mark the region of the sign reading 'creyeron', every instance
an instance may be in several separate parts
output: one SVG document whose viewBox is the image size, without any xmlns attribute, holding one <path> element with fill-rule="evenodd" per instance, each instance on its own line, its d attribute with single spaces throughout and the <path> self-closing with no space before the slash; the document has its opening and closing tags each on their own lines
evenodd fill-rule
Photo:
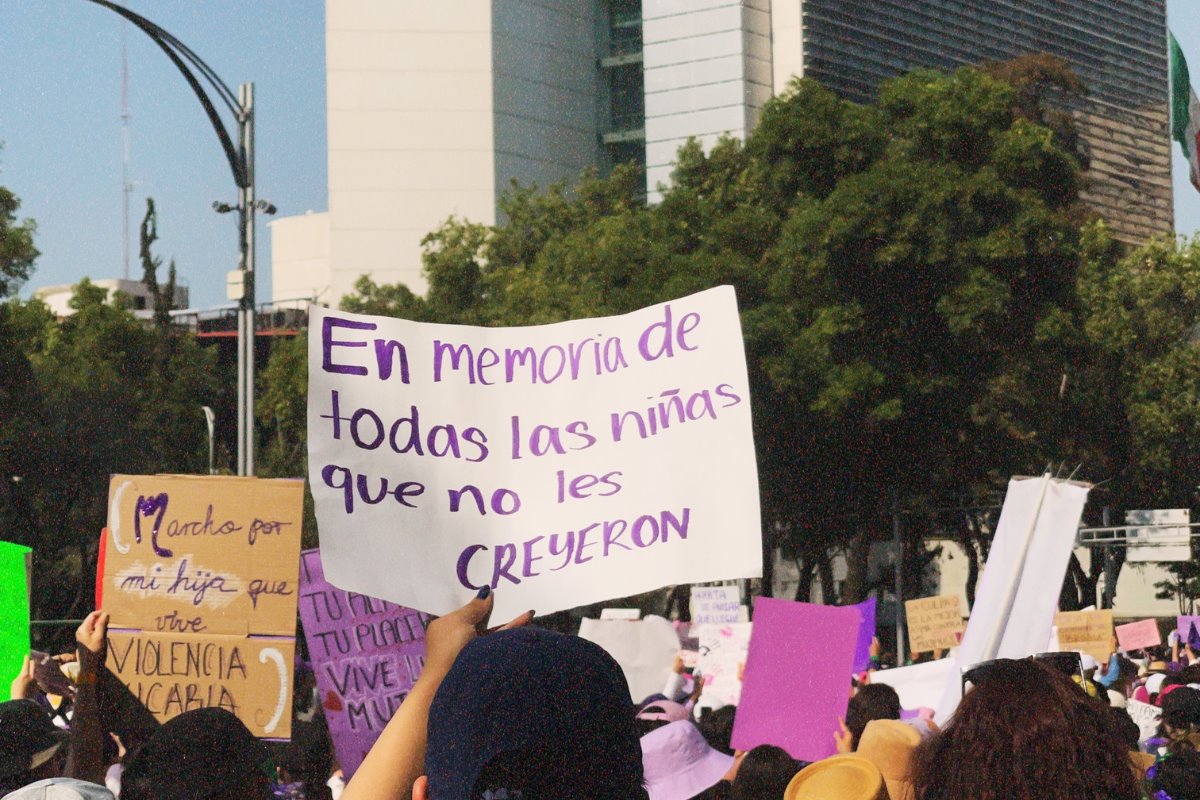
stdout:
<svg viewBox="0 0 1200 800">
<path fill-rule="evenodd" d="M 312 308 L 309 359 L 308 441 L 310 482 L 316 506 L 326 577 L 333 585 L 439 615 L 452 611 L 486 585 L 497 589 L 495 619 L 505 620 L 530 608 L 545 613 L 671 585 L 761 575 L 759 504 L 746 365 L 734 290 L 722 287 L 620 316 L 521 328 L 480 328 L 420 323 Z"/>
</svg>

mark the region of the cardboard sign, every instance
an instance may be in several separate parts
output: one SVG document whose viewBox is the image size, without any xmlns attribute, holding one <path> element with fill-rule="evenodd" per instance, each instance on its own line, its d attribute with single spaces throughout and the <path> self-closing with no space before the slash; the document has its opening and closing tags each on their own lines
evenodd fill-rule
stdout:
<svg viewBox="0 0 1200 800">
<path fill-rule="evenodd" d="M 878 670 L 871 674 L 871 682 L 889 685 L 896 689 L 903 709 L 936 708 L 947 680 L 956 673 L 954 660 L 949 657 L 937 660 L 892 669 Z"/>
<path fill-rule="evenodd" d="M 1114 632 L 1112 620 L 1113 614 L 1111 610 L 1093 610 L 1094 611 L 1058 612 L 1054 618 L 1054 623 L 1058 633 L 1059 648 L 1063 651 L 1080 651 L 1093 656 L 1097 661 L 1106 662 L 1112 650 L 1111 640 Z"/>
<path fill-rule="evenodd" d="M 1144 742 L 1157 735 L 1162 716 L 1162 709 L 1153 705 L 1129 698 L 1126 708 L 1128 714 L 1139 727 L 1139 742 Z"/>
<path fill-rule="evenodd" d="M 351 314 L 313 306 L 310 311 L 308 426 L 309 470 L 327 579 L 334 585 L 436 614 L 450 613 L 487 585 L 496 589 L 494 619 L 507 620 L 531 608 L 542 614 L 677 584 L 760 576 L 762 551 L 757 480 L 744 349 L 734 290 L 722 287 L 621 316 L 522 328 L 474 328 Z"/>
<path fill-rule="evenodd" d="M 960 599 L 958 595 L 947 595 L 905 601 L 905 609 L 911 653 L 919 653 L 950 649 L 960 644 L 965 626 L 961 611 Z"/>
<path fill-rule="evenodd" d="M 215 706 L 226 709 L 240 718 L 255 736 L 266 738 L 286 738 L 290 736 L 295 642 L 292 637 L 267 638 L 221 635 L 192 636 L 109 630 L 108 667 L 159 721 L 166 721 L 186 711 Z"/>
<path fill-rule="evenodd" d="M 850 689 L 849 678 L 860 626 L 860 614 L 855 608 L 826 606 L 759 597 L 755 602 L 754 627 L 745 668 L 741 698 L 735 718 L 731 746 L 744 752 L 764 743 L 782 747 L 795 759 L 813 762 L 835 754 L 834 732 L 838 730 L 838 720 L 846 715 Z"/>
<path fill-rule="evenodd" d="M 720 586 L 694 586 L 691 590 L 691 613 L 692 623 L 697 625 L 708 624 L 723 624 L 740 622 L 742 614 L 739 587 L 734 585 L 724 585 Z"/>
<path fill-rule="evenodd" d="M 976 592 L 975 602 L 955 660 L 957 670 L 994 658 L 1021 658 L 1041 651 L 1050 636 L 1059 595 L 1089 489 L 1086 485 L 1052 479 L 1048 474 L 1038 478 L 1014 478 L 1010 482 L 987 561 Z M 942 698 L 937 707 L 936 721 L 942 726 L 957 707 L 963 693 L 958 671 L 948 677 Z"/>
<path fill-rule="evenodd" d="M 424 662 L 426 615 L 383 601 L 339 590 L 324 580 L 319 551 L 314 549 L 301 553 L 299 611 L 329 731 L 338 756 L 338 762 L 347 778 L 351 777 L 421 673 Z"/>
<path fill-rule="evenodd" d="M 857 610 L 860 616 L 860 624 L 852 669 L 856 673 L 867 670 L 870 666 L 870 648 L 876 632 L 876 598 L 872 597 L 851 607 Z"/>
<path fill-rule="evenodd" d="M 103 607 L 111 614 L 108 667 L 162 722 L 192 708 L 216 705 L 234 711 L 258 737 L 285 738 L 290 737 L 291 697 L 303 492 L 303 481 L 204 476 L 115 476 L 111 477 L 105 557 L 99 581 Z"/>
<path fill-rule="evenodd" d="M 10 683 L 22 669 L 25 657 L 30 654 L 30 612 L 29 581 L 31 548 L 0 541 L 0 700 L 10 700 Z"/>
<path fill-rule="evenodd" d="M 1162 640 L 1156 619 L 1147 619 L 1115 627 L 1115 631 L 1121 651 L 1127 651 L 1144 649 L 1160 645 Z"/>
<path fill-rule="evenodd" d="M 712 708 L 739 704 L 742 690 L 743 669 L 746 664 L 753 623 L 745 622 L 720 625 L 693 626 L 691 632 L 699 641 L 699 654 L 696 667 L 704 682 L 704 689 L 698 702 L 700 706 Z"/>
<path fill-rule="evenodd" d="M 662 616 L 650 615 L 639 621 L 582 619 L 578 636 L 595 643 L 608 652 L 621 667 L 629 685 L 632 702 L 639 703 L 648 696 L 662 692 L 667 683 L 680 648 L 680 640 L 672 624 Z"/>
</svg>

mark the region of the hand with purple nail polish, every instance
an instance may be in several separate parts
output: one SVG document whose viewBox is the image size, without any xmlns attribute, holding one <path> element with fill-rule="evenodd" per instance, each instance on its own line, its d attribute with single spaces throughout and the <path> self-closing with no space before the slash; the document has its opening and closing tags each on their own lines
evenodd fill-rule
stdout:
<svg viewBox="0 0 1200 800">
<path fill-rule="evenodd" d="M 473 639 L 489 632 L 488 622 L 495 601 L 490 588 L 486 586 L 480 590 L 475 599 L 453 612 L 431 622 L 426 630 L 426 654 L 421 679 L 426 681 L 433 680 L 439 682 L 449 670 L 460 652 Z M 523 626 L 532 620 L 534 612 L 530 611 L 522 614 L 507 623 L 491 630 L 503 630 Z"/>
</svg>

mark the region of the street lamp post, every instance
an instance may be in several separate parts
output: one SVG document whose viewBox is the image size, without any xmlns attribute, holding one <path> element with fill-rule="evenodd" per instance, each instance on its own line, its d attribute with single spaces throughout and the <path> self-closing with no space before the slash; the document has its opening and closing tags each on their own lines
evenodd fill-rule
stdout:
<svg viewBox="0 0 1200 800">
<path fill-rule="evenodd" d="M 219 213 L 238 212 L 239 267 L 243 287 L 238 308 L 238 415 L 237 474 L 249 476 L 254 474 L 255 274 L 255 210 L 274 213 L 274 206 L 256 199 L 254 177 L 254 95 L 252 83 L 241 84 L 236 95 L 203 60 L 171 34 L 149 20 L 109 0 L 86 0 L 120 15 L 149 36 L 164 52 L 180 72 L 198 98 L 222 146 L 237 188 L 237 204 L 213 203 Z M 218 100 L 233 116 L 237 125 L 236 145 L 211 98 L 202 85 L 202 80 L 213 90 Z"/>
</svg>

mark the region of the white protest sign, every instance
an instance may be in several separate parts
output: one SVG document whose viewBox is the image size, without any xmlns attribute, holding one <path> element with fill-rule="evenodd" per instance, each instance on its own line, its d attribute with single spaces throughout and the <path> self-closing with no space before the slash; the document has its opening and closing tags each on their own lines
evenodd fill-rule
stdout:
<svg viewBox="0 0 1200 800">
<path fill-rule="evenodd" d="M 1051 634 L 1061 587 L 1090 486 L 1055 479 L 1048 476 L 1011 479 L 968 623 L 955 659 L 958 670 L 995 658 L 1022 658 L 1041 651 Z M 948 676 L 935 721 L 943 725 L 956 708 L 962 695 L 959 671 Z"/>
<path fill-rule="evenodd" d="M 493 619 L 508 619 L 530 608 L 543 614 L 670 585 L 761 576 L 761 538 L 758 491 L 745 358 L 734 289 L 721 287 L 624 315 L 524 328 L 473 328 L 350 314 L 312 306 L 310 319 L 308 425 L 309 469 L 326 577 L 335 586 L 439 615 L 461 606 L 484 585 L 497 589 Z"/>
<path fill-rule="evenodd" d="M 691 633 L 699 638 L 700 650 L 696 670 L 703 677 L 704 687 L 698 704 L 704 707 L 720 707 L 726 705 L 736 705 L 740 699 L 742 683 L 742 671 L 746 662 L 753 624 L 748 622 L 719 625 L 692 626 Z"/>
<path fill-rule="evenodd" d="M 1162 715 L 1162 709 L 1153 705 L 1129 698 L 1126 708 L 1128 714 L 1139 727 L 1139 742 L 1143 742 L 1157 735 L 1158 729 Z"/>
<path fill-rule="evenodd" d="M 879 670 L 872 672 L 870 677 L 871 683 L 890 685 L 896 690 L 903 708 L 913 710 L 920 708 L 936 708 L 940 700 L 945 686 L 951 675 L 957 675 L 954 659 L 950 658 L 936 660 L 893 669 Z"/>
<path fill-rule="evenodd" d="M 618 620 L 635 621 L 641 619 L 641 610 L 636 608 L 608 608 L 600 610 L 600 620 Z"/>
<path fill-rule="evenodd" d="M 691 588 L 691 622 L 696 625 L 729 623 L 743 621 L 739 587 L 734 585 L 723 585 L 719 586 L 696 586 Z"/>
<path fill-rule="evenodd" d="M 621 667 L 630 688 L 631 700 L 636 703 L 651 695 L 662 692 L 671 674 L 680 643 L 674 627 L 663 617 L 649 615 L 641 620 L 600 620 L 585 618 L 581 620 L 579 636 L 593 642 L 606 650 Z"/>
</svg>

